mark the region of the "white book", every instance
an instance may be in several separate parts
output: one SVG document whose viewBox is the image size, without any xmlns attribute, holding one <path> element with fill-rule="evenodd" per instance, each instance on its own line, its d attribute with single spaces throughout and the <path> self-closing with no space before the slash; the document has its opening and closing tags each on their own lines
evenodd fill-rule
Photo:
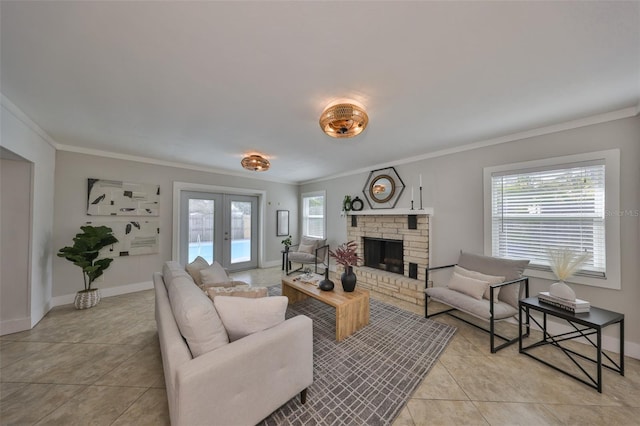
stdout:
<svg viewBox="0 0 640 426">
<path fill-rule="evenodd" d="M 540 292 L 537 297 L 542 300 L 560 303 L 560 304 L 574 308 L 574 309 L 579 308 L 590 308 L 590 302 L 584 300 L 578 299 L 571 301 L 553 296 L 548 292 Z"/>
</svg>

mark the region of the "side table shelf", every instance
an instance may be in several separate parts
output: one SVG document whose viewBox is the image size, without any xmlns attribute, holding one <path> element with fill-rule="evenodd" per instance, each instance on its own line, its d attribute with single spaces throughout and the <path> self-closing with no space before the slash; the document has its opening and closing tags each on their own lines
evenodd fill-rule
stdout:
<svg viewBox="0 0 640 426">
<path fill-rule="evenodd" d="M 602 367 L 607 368 L 624 376 L 624 314 L 614 312 L 591 306 L 590 312 L 575 314 L 556 307 L 539 302 L 538 297 L 530 297 L 519 301 L 519 352 L 528 356 L 552 368 L 602 392 Z M 581 378 L 546 361 L 531 353 L 531 349 L 547 345 L 551 345 L 560 349 L 584 374 Z M 620 340 L 619 360 L 617 363 L 602 350 L 602 331 L 606 326 L 619 324 Z M 565 347 L 560 343 L 579 338 L 585 338 L 596 350 L 596 358 L 594 359 Z M 523 334 L 523 319 L 524 315 L 542 330 L 543 336 L 541 340 L 524 347 L 522 338 L 529 334 L 529 329 Z M 574 330 L 556 335 L 550 334 L 547 329 L 547 316 L 565 320 Z M 575 356 L 596 364 L 596 378 L 582 367 L 577 361 Z M 534 318 L 530 316 L 530 311 L 536 311 L 543 314 L 542 325 Z M 588 336 L 596 335 L 596 343 Z M 603 357 L 609 361 L 611 365 L 603 363 Z"/>
</svg>

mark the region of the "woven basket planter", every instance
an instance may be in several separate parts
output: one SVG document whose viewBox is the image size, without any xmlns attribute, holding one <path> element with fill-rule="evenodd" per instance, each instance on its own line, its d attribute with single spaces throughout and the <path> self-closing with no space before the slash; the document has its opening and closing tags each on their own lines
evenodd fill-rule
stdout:
<svg viewBox="0 0 640 426">
<path fill-rule="evenodd" d="M 99 289 L 92 289 L 88 291 L 81 291 L 77 292 L 74 302 L 74 306 L 78 309 L 86 309 L 91 308 L 95 306 L 99 303 L 101 297 Z"/>
</svg>

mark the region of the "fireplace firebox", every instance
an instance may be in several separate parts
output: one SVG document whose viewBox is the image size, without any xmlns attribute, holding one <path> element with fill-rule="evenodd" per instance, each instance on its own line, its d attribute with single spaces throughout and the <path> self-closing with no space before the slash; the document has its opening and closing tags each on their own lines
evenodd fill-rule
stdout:
<svg viewBox="0 0 640 426">
<path fill-rule="evenodd" d="M 404 273 L 403 246 L 403 241 L 378 238 L 363 237 L 363 242 L 364 254 L 363 252 L 365 266 L 374 268 L 403 275 Z"/>
</svg>

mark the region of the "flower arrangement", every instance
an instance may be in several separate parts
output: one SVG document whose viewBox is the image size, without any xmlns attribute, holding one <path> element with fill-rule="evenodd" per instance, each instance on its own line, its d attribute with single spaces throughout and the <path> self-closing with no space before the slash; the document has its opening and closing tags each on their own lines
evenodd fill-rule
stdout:
<svg viewBox="0 0 640 426">
<path fill-rule="evenodd" d="M 555 275 L 560 281 L 564 281 L 574 275 L 586 261 L 590 258 L 590 254 L 585 252 L 586 253 L 579 254 L 567 248 L 560 248 L 556 249 L 547 249 L 550 267 Z"/>
<path fill-rule="evenodd" d="M 329 255 L 337 261 L 335 262 L 345 267 L 345 269 L 350 266 L 357 266 L 358 262 L 362 260 L 357 254 L 357 243 L 354 241 L 349 241 L 349 242 L 341 244 L 335 251 L 329 250 Z"/>
</svg>

